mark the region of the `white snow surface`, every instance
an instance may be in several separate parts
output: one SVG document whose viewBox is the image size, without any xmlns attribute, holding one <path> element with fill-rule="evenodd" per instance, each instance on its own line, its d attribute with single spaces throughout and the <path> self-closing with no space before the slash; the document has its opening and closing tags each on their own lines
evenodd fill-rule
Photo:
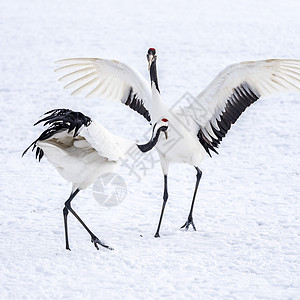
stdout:
<svg viewBox="0 0 300 300">
<path fill-rule="evenodd" d="M 0 299 L 300 299 L 300 104 L 300 94 L 287 94 L 260 100 L 248 109 L 231 129 L 221 144 L 219 154 L 205 160 L 202 165 L 203 173 L 195 206 L 194 219 L 197 231 L 181 231 L 180 227 L 186 221 L 195 184 L 196 172 L 192 166 L 175 164 L 171 166 L 169 174 L 169 197 L 162 225 L 160 239 L 153 238 L 162 205 L 163 177 L 158 162 L 139 180 L 124 166 L 117 171 L 126 180 L 128 191 L 126 199 L 117 207 L 109 208 L 99 205 L 93 197 L 91 188 L 79 193 L 73 202 L 73 207 L 96 235 L 116 250 L 110 251 L 103 248 L 97 251 L 91 242 L 89 236 L 73 216 L 69 215 L 70 252 L 65 250 L 62 210 L 64 201 L 68 198 L 71 186 L 61 178 L 45 158 L 39 164 L 30 152 L 21 160 L 22 151 L 41 133 L 42 127 L 31 127 L 41 114 L 53 108 L 68 108 L 82 112 L 96 120 L 112 132 L 124 137 L 145 142 L 148 125 L 141 117 L 124 106 L 97 100 L 87 100 L 80 97 L 71 97 L 56 79 L 54 60 L 71 57 L 97 57 L 117 59 L 133 66 L 148 79 L 146 53 L 148 47 L 156 47 L 158 54 L 158 69 L 160 88 L 165 100 L 170 106 L 186 92 L 196 95 L 227 65 L 241 61 L 271 58 L 300 58 L 300 2 L 296 0 L 276 1 L 267 0 L 233 1 L 214 0 L 210 1 L 137 1 L 96 0 L 76 1 L 1 0 L 0 5 L 0 118 L 1 134 L 0 157 L 1 162 L 0 183 Z"/>
</svg>

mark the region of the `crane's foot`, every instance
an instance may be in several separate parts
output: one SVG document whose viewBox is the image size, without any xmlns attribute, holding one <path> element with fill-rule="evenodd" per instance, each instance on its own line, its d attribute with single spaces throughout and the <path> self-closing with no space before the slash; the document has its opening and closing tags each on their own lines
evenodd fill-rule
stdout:
<svg viewBox="0 0 300 300">
<path fill-rule="evenodd" d="M 189 230 L 188 229 L 191 224 L 194 230 L 195 232 L 196 230 L 196 228 L 193 221 L 193 217 L 191 216 L 189 216 L 187 221 L 186 222 L 181 228 L 185 228 L 185 230 Z"/>
<path fill-rule="evenodd" d="M 159 238 L 160 237 L 159 232 L 155 232 L 157 233 L 153 236 L 156 238 Z"/>
<path fill-rule="evenodd" d="M 71 248 L 70 250 L 68 239 L 66 241 L 66 250 L 72 251 L 71 250 Z"/>
<path fill-rule="evenodd" d="M 114 249 L 103 243 L 95 236 L 91 236 L 91 242 L 95 244 L 94 245 L 98 251 L 99 249 L 98 245 L 99 245 L 110 250 L 114 250 Z"/>
</svg>

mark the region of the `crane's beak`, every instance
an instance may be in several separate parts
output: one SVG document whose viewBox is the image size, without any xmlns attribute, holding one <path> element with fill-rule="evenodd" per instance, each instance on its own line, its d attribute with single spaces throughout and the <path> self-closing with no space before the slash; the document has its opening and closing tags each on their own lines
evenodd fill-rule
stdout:
<svg viewBox="0 0 300 300">
<path fill-rule="evenodd" d="M 168 138 L 168 134 L 167 131 L 164 131 L 164 133 L 167 141 Z"/>
<path fill-rule="evenodd" d="M 148 57 L 148 70 L 149 72 L 153 59 L 153 55 L 149 54 Z"/>
</svg>

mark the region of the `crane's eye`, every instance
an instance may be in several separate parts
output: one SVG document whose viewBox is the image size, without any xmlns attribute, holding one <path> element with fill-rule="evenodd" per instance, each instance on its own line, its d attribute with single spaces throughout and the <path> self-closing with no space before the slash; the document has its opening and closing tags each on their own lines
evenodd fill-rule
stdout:
<svg viewBox="0 0 300 300">
<path fill-rule="evenodd" d="M 168 122 L 168 119 L 164 118 L 161 120 L 164 122 Z"/>
</svg>

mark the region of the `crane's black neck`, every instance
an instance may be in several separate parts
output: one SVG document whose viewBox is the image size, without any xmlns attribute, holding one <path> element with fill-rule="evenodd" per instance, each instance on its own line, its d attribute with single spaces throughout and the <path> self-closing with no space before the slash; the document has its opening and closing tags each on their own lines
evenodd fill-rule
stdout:
<svg viewBox="0 0 300 300">
<path fill-rule="evenodd" d="M 156 135 L 152 138 L 151 139 L 148 143 L 141 145 L 137 145 L 137 146 L 140 150 L 140 151 L 144 152 L 148 152 L 149 151 L 157 144 L 159 136 L 162 131 L 165 131 L 169 128 L 166 126 L 162 126 L 157 130 Z M 154 130 L 156 125 L 154 125 L 153 132 Z"/>
<path fill-rule="evenodd" d="M 160 92 L 158 84 L 157 72 L 156 65 L 156 59 L 154 59 L 151 65 L 150 70 L 150 72 L 151 86 L 153 82 L 154 83 L 156 88 L 159 93 L 160 93 Z"/>
</svg>

